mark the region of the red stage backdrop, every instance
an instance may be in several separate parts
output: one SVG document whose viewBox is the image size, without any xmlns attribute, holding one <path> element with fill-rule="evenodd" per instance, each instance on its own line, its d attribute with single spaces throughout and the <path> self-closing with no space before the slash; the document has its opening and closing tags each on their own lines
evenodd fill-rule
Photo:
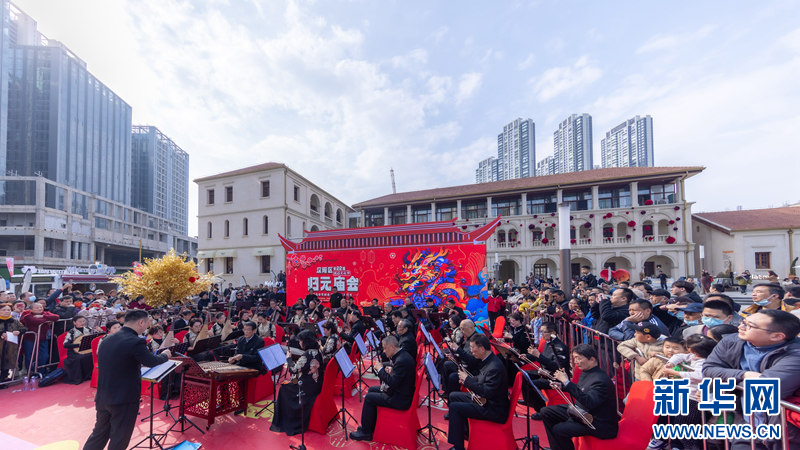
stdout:
<svg viewBox="0 0 800 450">
<path fill-rule="evenodd" d="M 292 304 L 299 298 L 303 298 L 311 288 L 322 301 L 328 301 L 334 286 L 344 296 L 352 295 L 358 304 L 369 305 L 374 297 L 382 304 L 387 301 L 398 304 L 406 297 L 411 297 L 417 306 L 424 306 L 427 298 L 433 298 L 438 306 L 452 297 L 459 306 L 466 307 L 470 298 L 478 298 L 485 292 L 486 274 L 486 240 L 499 222 L 499 217 L 487 223 L 456 227 L 452 221 L 311 232 L 299 244 L 280 237 L 287 252 L 287 303 Z"/>
</svg>

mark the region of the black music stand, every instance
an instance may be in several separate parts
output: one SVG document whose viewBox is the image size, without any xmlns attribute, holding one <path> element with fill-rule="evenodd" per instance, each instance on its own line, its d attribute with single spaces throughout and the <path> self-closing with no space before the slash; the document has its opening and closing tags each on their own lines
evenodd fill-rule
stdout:
<svg viewBox="0 0 800 450">
<path fill-rule="evenodd" d="M 205 351 L 213 350 L 221 345 L 222 339 L 222 335 L 216 335 L 195 342 L 194 348 L 188 350 L 192 355 L 196 355 Z"/>
<path fill-rule="evenodd" d="M 527 419 L 530 417 L 530 406 L 529 402 L 525 402 L 526 406 L 526 436 L 515 440 L 524 442 L 522 450 L 539 450 L 539 439 L 537 435 L 531 435 L 530 420 Z M 518 364 L 514 363 L 519 372 L 522 374 L 528 384 L 533 388 L 535 393 L 543 399 L 544 398 L 540 390 L 535 385 L 527 373 L 521 369 Z M 510 406 L 514 408 L 515 404 Z"/>
<path fill-rule="evenodd" d="M 380 307 L 376 306 L 364 306 L 363 309 L 363 316 L 369 316 L 371 318 L 379 318 L 382 316 Z"/>
<path fill-rule="evenodd" d="M 168 361 L 152 368 L 142 368 L 142 379 L 150 383 L 150 403 L 149 434 L 130 448 L 144 448 L 144 443 L 148 441 L 148 448 L 153 449 L 155 445 L 162 450 L 164 449 L 159 440 L 165 437 L 167 433 L 159 434 L 154 433 L 154 428 L 153 424 L 154 414 L 153 408 L 154 400 L 154 385 L 161 382 L 167 376 L 177 367 L 182 363 L 180 361 L 168 360 Z"/>
<path fill-rule="evenodd" d="M 174 346 L 161 349 L 157 350 L 156 354 L 159 354 L 166 350 L 171 350 L 169 351 L 173 354 L 185 354 L 187 351 L 189 345 L 187 341 L 186 343 L 182 343 L 176 344 Z"/>
<path fill-rule="evenodd" d="M 189 357 L 185 356 L 179 356 L 173 360 L 183 363 L 175 370 L 181 374 L 180 383 L 179 416 L 171 426 L 165 431 L 164 435 L 167 435 L 179 422 L 181 425 L 180 433 L 182 433 L 186 431 L 185 423 L 187 422 L 193 427 L 203 434 L 205 433 L 201 429 L 185 415 L 185 405 L 184 388 L 185 372 L 192 366 L 199 367 L 195 361 Z"/>
<path fill-rule="evenodd" d="M 360 334 L 356 334 L 354 339 L 358 349 L 361 356 L 357 359 L 356 364 L 358 368 L 358 378 L 355 384 L 356 388 L 359 393 L 359 402 L 362 402 L 362 392 L 363 388 L 370 388 L 367 384 L 363 379 L 363 358 L 367 353 L 367 348 L 365 343 Z"/>
<path fill-rule="evenodd" d="M 341 397 L 342 405 L 336 415 L 341 415 L 341 422 L 346 441 L 349 437 L 347 429 L 347 422 L 350 418 L 357 424 L 358 422 L 354 416 L 349 412 L 347 410 L 345 406 L 345 379 L 351 376 L 355 368 L 352 362 L 350 361 L 349 356 L 344 348 L 342 348 L 333 355 L 342 374 L 342 386 Z"/>
<path fill-rule="evenodd" d="M 429 394 L 427 396 L 431 398 L 431 394 L 440 390 L 441 386 L 439 378 L 439 374 L 436 368 L 430 353 L 427 353 L 425 357 L 424 364 L 426 371 L 426 375 Z M 438 443 L 436 439 L 436 432 L 446 435 L 445 431 L 432 425 L 431 407 L 431 401 L 427 401 L 427 408 L 428 424 L 417 430 L 417 433 L 422 435 L 424 437 L 438 449 Z"/>
<path fill-rule="evenodd" d="M 371 364 L 370 368 L 373 374 L 377 376 L 378 372 L 376 371 L 374 366 L 375 362 L 374 363 L 374 358 L 379 355 L 380 344 L 378 340 L 371 329 L 365 333 L 365 335 L 370 345 L 371 349 Z"/>
<path fill-rule="evenodd" d="M 440 358 L 444 358 L 445 357 L 441 349 L 433 339 L 429 332 L 425 328 L 421 323 L 420 327 L 426 339 L 425 345 L 426 349 L 426 353 L 429 350 L 429 346 L 433 346 Z M 421 407 L 423 403 L 427 401 L 430 408 L 432 402 L 436 401 L 435 398 L 439 390 L 438 388 L 435 390 L 430 390 L 430 383 L 428 393 L 419 403 L 418 407 Z M 431 353 L 427 353 L 428 355 Z M 438 377 L 438 371 L 437 374 Z"/>
<path fill-rule="evenodd" d="M 106 333 L 91 333 L 93 334 L 84 335 L 82 339 L 79 347 L 76 352 L 86 352 L 87 350 L 91 351 L 91 344 L 93 340 L 100 336 L 104 335 Z"/>
<path fill-rule="evenodd" d="M 280 376 L 280 372 L 273 373 L 273 370 L 286 364 L 287 360 L 285 354 L 278 343 L 263 348 L 258 351 L 259 356 L 273 379 L 273 399 L 270 401 L 259 411 L 254 415 L 259 416 L 268 408 L 274 404 L 277 397 L 278 385 L 278 379 Z"/>
</svg>

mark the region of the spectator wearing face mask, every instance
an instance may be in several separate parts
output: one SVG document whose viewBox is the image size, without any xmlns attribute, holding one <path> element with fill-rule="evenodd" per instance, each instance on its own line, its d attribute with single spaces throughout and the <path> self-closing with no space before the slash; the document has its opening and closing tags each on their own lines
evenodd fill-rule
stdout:
<svg viewBox="0 0 800 450">
<path fill-rule="evenodd" d="M 709 300 L 702 305 L 702 313 L 699 324 L 691 326 L 683 330 L 683 335 L 684 339 L 693 334 L 699 334 L 706 335 L 708 330 L 717 325 L 732 323 L 733 315 L 730 305 L 720 300 Z"/>
</svg>

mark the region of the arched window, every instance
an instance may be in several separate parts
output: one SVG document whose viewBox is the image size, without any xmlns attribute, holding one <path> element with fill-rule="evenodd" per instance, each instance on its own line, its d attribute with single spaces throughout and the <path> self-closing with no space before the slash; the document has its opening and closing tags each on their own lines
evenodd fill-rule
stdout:
<svg viewBox="0 0 800 450">
<path fill-rule="evenodd" d="M 207 224 L 207 238 L 210 239 L 212 238 L 212 222 L 209 221 Z"/>
<path fill-rule="evenodd" d="M 246 236 L 248 235 L 248 218 L 243 218 L 243 235 Z"/>
<path fill-rule="evenodd" d="M 230 224 L 229 220 L 225 220 L 224 225 L 224 237 L 229 237 L 230 233 Z"/>
<path fill-rule="evenodd" d="M 263 218 L 263 234 L 268 234 L 269 232 L 269 219 L 267 215 L 264 215 Z"/>
</svg>

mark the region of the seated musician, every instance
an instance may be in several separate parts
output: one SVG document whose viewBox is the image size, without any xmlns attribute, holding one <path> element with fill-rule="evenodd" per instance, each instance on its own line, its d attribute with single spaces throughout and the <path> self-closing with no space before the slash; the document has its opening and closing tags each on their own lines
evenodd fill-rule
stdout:
<svg viewBox="0 0 800 450">
<path fill-rule="evenodd" d="M 360 307 L 356 304 L 354 299 L 352 295 L 346 297 L 346 302 L 340 307 L 339 311 L 344 317 L 348 312 L 353 310 L 357 311 L 361 313 Z"/>
<path fill-rule="evenodd" d="M 306 322 L 306 318 L 304 314 L 305 308 L 302 303 L 298 303 L 293 307 L 294 315 L 289 319 L 289 323 L 300 325 Z"/>
<path fill-rule="evenodd" d="M 258 354 L 258 350 L 264 347 L 264 340 L 257 335 L 257 325 L 251 321 L 243 322 L 242 330 L 244 335 L 238 339 L 234 355 L 228 358 L 228 363 L 259 370 L 260 374 L 265 374 L 266 370 L 260 357 Z"/>
<path fill-rule="evenodd" d="M 464 449 L 464 440 L 469 418 L 484 420 L 500 423 L 504 423 L 508 415 L 510 404 L 508 394 L 508 382 L 505 368 L 499 358 L 492 353 L 490 343 L 486 336 L 478 334 L 473 334 L 469 341 L 471 353 L 478 362 L 479 371 L 469 371 L 475 376 L 469 376 L 463 371 L 458 372 L 458 379 L 465 387 L 477 396 L 485 399 L 485 403 L 482 407 L 472 399 L 470 393 L 462 392 L 453 392 L 449 393 L 448 432 L 448 442 L 453 445 L 455 449 Z"/>
<path fill-rule="evenodd" d="M 360 335 L 363 336 L 366 331 L 366 327 L 361 320 L 361 314 L 356 310 L 352 310 L 345 318 L 345 326 L 341 333 L 341 338 L 345 343 L 344 345 L 349 355 L 352 345 L 354 345 L 356 335 Z"/>
<path fill-rule="evenodd" d="M 201 319 L 197 318 L 194 318 L 189 320 L 189 330 L 183 338 L 183 342 L 189 344 L 189 348 L 193 346 L 203 327 L 203 323 Z"/>
<path fill-rule="evenodd" d="M 226 320 L 226 316 L 223 312 L 219 312 L 215 314 L 215 322 L 212 326 L 210 331 L 210 335 L 213 336 L 221 335 L 225 325 Z"/>
<path fill-rule="evenodd" d="M 353 440 L 360 440 L 371 441 L 376 424 L 378 406 L 399 410 L 406 410 L 413 406 L 412 402 L 415 386 L 415 366 L 414 355 L 409 355 L 405 350 L 401 349 L 397 340 L 394 336 L 387 336 L 381 341 L 384 351 L 391 361 L 390 365 L 385 366 L 377 373 L 382 385 L 370 387 L 368 392 L 364 399 L 361 418 L 361 426 L 355 431 L 349 434 Z"/>
<path fill-rule="evenodd" d="M 463 309 L 460 307 L 456 306 L 456 303 L 454 299 L 451 298 L 446 301 L 444 306 L 443 311 L 449 315 L 456 314 L 460 317 L 460 320 L 465 320 L 466 316 Z"/>
<path fill-rule="evenodd" d="M 278 305 L 277 301 L 274 297 L 269 300 L 269 307 L 266 311 L 267 317 L 273 322 L 281 321 L 282 319 L 283 313 L 282 309 Z"/>
<path fill-rule="evenodd" d="M 459 328 L 462 334 L 462 340 L 448 343 L 450 350 L 456 354 L 458 359 L 462 362 L 471 373 L 475 373 L 478 369 L 481 361 L 472 354 L 472 347 L 470 343 L 472 336 L 476 334 L 474 322 L 469 319 L 465 319 L 460 322 Z M 453 362 L 448 360 L 443 363 L 442 368 L 442 379 L 445 395 L 455 392 L 459 390 L 459 385 L 458 366 Z"/>
<path fill-rule="evenodd" d="M 322 349 L 323 363 L 324 368 L 333 357 L 334 355 L 341 347 L 341 342 L 335 321 L 327 321 L 322 327 L 323 333 L 321 351 Z"/>
<path fill-rule="evenodd" d="M 163 327 L 156 325 L 149 328 L 147 332 L 147 341 L 148 347 L 151 352 L 155 352 L 159 350 L 165 338 L 165 333 Z M 176 344 L 181 343 L 173 337 L 172 342 L 168 342 L 164 347 L 165 348 L 170 347 Z"/>
<path fill-rule="evenodd" d="M 397 336 L 400 347 L 411 355 L 415 360 L 417 355 L 417 345 L 414 330 L 410 321 L 405 319 L 399 322 L 397 326 Z"/>
<path fill-rule="evenodd" d="M 236 325 L 236 329 L 240 331 L 243 331 L 243 326 L 245 322 L 251 321 L 252 316 L 252 312 L 249 310 L 242 310 L 239 314 L 239 319 Z"/>
<path fill-rule="evenodd" d="M 176 333 L 184 330 L 189 328 L 189 322 L 193 314 L 190 310 L 185 310 L 180 313 L 181 317 L 172 324 L 171 330 Z"/>
<path fill-rule="evenodd" d="M 319 344 L 313 331 L 305 330 L 297 334 L 301 349 L 305 352 L 295 363 L 291 357 L 291 354 L 287 352 L 287 367 L 293 378 L 293 382 L 282 384 L 275 401 L 273 418 L 270 431 L 277 432 L 283 432 L 290 436 L 298 434 L 307 429 L 313 404 L 321 389 L 322 383 L 322 373 L 320 369 L 322 365 L 322 356 L 319 350 Z M 302 389 L 303 395 L 298 398 L 299 389 Z"/>
<path fill-rule="evenodd" d="M 551 373 L 561 369 L 565 371 L 568 377 L 570 375 L 569 352 L 566 346 L 556 335 L 556 326 L 551 322 L 545 322 L 540 326 L 541 339 L 546 341 L 543 351 L 539 353 L 538 348 L 531 346 L 528 348 L 528 352 L 525 356 L 530 360 L 539 363 L 541 368 Z M 540 396 L 532 392 L 530 385 L 526 383 L 523 386 L 522 392 L 524 401 L 528 403 L 534 410 L 539 411 L 546 405 Z M 548 389 L 550 383 L 547 379 L 539 378 L 539 371 L 529 371 L 528 374 L 532 379 L 537 388 L 542 389 Z M 541 413 L 535 413 L 530 417 L 535 420 L 541 420 Z"/>
<path fill-rule="evenodd" d="M 392 313 L 395 309 L 393 305 L 389 301 L 385 301 L 383 305 L 383 312 L 382 317 L 388 319 L 390 318 Z"/>
<path fill-rule="evenodd" d="M 257 315 L 257 319 L 258 323 L 257 330 L 258 335 L 262 338 L 267 337 L 274 340 L 276 336 L 276 331 L 275 324 L 269 321 L 269 317 L 266 312 L 262 312 Z"/>
<path fill-rule="evenodd" d="M 512 345 L 518 352 L 525 352 L 531 344 L 524 322 L 522 314 L 516 312 L 509 315 L 509 324 L 511 327 L 511 335 Z"/>
<path fill-rule="evenodd" d="M 547 406 L 541 410 L 541 415 L 546 431 L 550 448 L 554 450 L 574 450 L 572 437 L 589 435 L 602 439 L 610 439 L 617 436 L 619 419 L 614 398 L 615 388 L 611 378 L 598 366 L 597 353 L 589 344 L 578 344 L 572 350 L 575 367 L 581 370 L 578 383 L 570 383 L 568 374 L 562 369 L 553 374 L 558 381 L 551 382 L 551 387 L 560 389 L 574 398 L 576 406 L 592 416 L 593 429 L 584 424 L 582 420 L 568 413 L 568 405 Z"/>
<path fill-rule="evenodd" d="M 82 313 L 80 313 L 73 318 L 74 328 L 68 331 L 63 344 L 67 351 L 67 357 L 64 362 L 64 370 L 66 374 L 64 381 L 67 383 L 76 385 L 91 379 L 93 368 L 93 358 L 91 352 L 83 354 L 78 353 L 80 344 L 75 342 L 79 337 L 91 334 L 93 333 L 86 325 L 87 321 L 86 316 Z"/>
<path fill-rule="evenodd" d="M 99 340 L 97 347 L 97 351 L 99 352 L 100 347 L 105 339 L 109 336 L 114 334 L 122 328 L 122 324 L 118 322 L 110 322 L 107 327 L 107 334 L 98 338 Z"/>
<path fill-rule="evenodd" d="M 323 316 L 321 307 L 314 298 L 308 301 L 308 308 L 304 311 L 305 316 L 309 321 L 314 322 L 320 321 Z"/>
<path fill-rule="evenodd" d="M 388 317 L 387 325 L 386 323 L 387 332 L 396 334 L 397 330 L 397 325 L 403 318 L 403 314 L 399 309 L 395 309 Z"/>
</svg>

